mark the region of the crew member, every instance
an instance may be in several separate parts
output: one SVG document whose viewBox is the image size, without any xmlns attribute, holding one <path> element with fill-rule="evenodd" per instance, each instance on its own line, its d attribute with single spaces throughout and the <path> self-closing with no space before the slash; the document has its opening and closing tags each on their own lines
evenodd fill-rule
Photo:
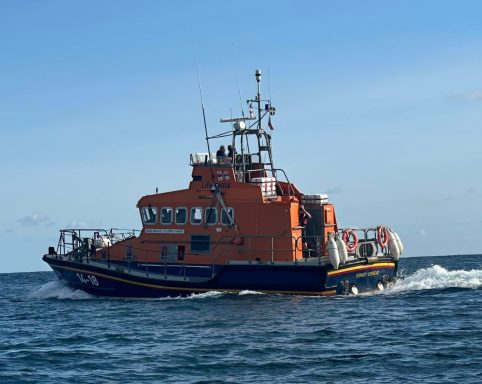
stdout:
<svg viewBox="0 0 482 384">
<path fill-rule="evenodd" d="M 300 225 L 304 227 L 308 224 L 308 220 L 311 219 L 311 214 L 305 209 L 303 205 L 300 205 L 299 210 L 299 221 Z"/>
<path fill-rule="evenodd" d="M 228 157 L 233 158 L 234 158 L 235 152 L 235 148 L 232 147 L 232 145 L 228 145 Z"/>
<path fill-rule="evenodd" d="M 220 163 L 224 162 L 224 160 L 226 156 L 226 151 L 224 145 L 221 145 L 217 152 L 216 153 L 217 162 Z"/>
</svg>

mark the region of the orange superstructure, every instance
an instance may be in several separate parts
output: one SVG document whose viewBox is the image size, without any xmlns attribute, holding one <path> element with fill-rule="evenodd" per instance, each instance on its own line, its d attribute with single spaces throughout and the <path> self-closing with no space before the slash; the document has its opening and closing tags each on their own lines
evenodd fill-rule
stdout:
<svg viewBox="0 0 482 384">
<path fill-rule="evenodd" d="M 295 196 L 287 195 L 263 196 L 260 185 L 237 181 L 232 166 L 223 164 L 193 164 L 193 178 L 188 189 L 173 192 L 145 196 L 139 200 L 138 206 L 142 214 L 150 209 L 159 217 L 154 220 L 144 220 L 144 225 L 139 239 L 145 252 L 141 257 L 147 259 L 159 259 L 157 254 L 160 248 L 167 247 L 186 262 L 203 264 L 216 263 L 224 263 L 234 257 L 240 260 L 293 261 L 303 257 L 301 246 L 296 246 L 301 240 L 302 233 L 299 218 L 299 201 Z M 200 241 L 192 247 L 192 241 Z M 180 212 L 184 210 L 186 214 Z"/>
</svg>

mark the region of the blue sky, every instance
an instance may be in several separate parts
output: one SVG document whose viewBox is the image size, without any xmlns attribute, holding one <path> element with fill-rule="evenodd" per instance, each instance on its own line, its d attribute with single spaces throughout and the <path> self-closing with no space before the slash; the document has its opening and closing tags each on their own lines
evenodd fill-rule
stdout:
<svg viewBox="0 0 482 384">
<path fill-rule="evenodd" d="M 482 22 L 482 3 L 478 1 L 268 1 L 252 3 L 217 1 L 0 1 L 0 242 L 3 246 L 0 272 L 47 270 L 40 257 L 58 238 L 58 229 L 70 225 L 137 228 L 140 224 L 135 204 L 143 194 L 185 188 L 190 177 L 189 153 L 204 151 L 203 130 L 196 75 L 195 55 L 198 60 L 210 133 L 222 131 L 218 118 L 239 113 L 236 67 L 244 100 L 255 95 L 254 70 L 259 67 L 264 73 L 263 91 L 268 91 L 267 73 L 269 68 L 273 103 L 277 108 L 273 141 L 276 166 L 285 169 L 293 182 L 306 193 L 328 193 L 336 206 L 340 226 L 367 226 L 385 223 L 398 231 L 404 242 L 406 256 L 482 253 Z"/>
</svg>

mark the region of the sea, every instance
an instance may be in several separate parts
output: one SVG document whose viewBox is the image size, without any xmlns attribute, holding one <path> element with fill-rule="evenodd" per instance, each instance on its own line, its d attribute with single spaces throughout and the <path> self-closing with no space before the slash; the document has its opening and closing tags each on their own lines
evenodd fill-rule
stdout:
<svg viewBox="0 0 482 384">
<path fill-rule="evenodd" d="M 117 299 L 96 297 L 70 288 L 58 280 L 53 272 L 0 274 L 0 383 L 309 383 L 482 383 L 482 255 L 404 258 L 400 263 L 400 281 L 381 292 L 351 296 L 322 298 L 265 294 L 249 291 L 233 294 L 214 292 L 183 298 L 146 299 Z"/>
</svg>

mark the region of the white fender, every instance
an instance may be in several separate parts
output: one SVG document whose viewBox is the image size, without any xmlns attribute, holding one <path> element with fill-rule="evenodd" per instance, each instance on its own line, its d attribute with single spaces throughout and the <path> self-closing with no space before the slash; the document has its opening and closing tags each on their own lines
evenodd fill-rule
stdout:
<svg viewBox="0 0 482 384">
<path fill-rule="evenodd" d="M 335 241 L 331 235 L 328 241 L 327 247 L 330 261 L 334 268 L 334 269 L 338 269 L 340 261 L 337 245 Z"/>
<path fill-rule="evenodd" d="M 393 234 L 395 237 L 400 253 L 401 256 L 403 253 L 404 248 L 400 238 L 398 234 L 395 232 L 393 232 Z"/>
<path fill-rule="evenodd" d="M 395 261 L 398 261 L 400 257 L 400 252 L 396 239 L 395 235 L 390 231 L 389 233 L 388 248 L 392 257 Z"/>
<path fill-rule="evenodd" d="M 348 253 L 347 251 L 345 242 L 343 241 L 341 237 L 336 237 L 336 243 L 338 250 L 340 263 L 343 264 L 348 260 Z"/>
</svg>

